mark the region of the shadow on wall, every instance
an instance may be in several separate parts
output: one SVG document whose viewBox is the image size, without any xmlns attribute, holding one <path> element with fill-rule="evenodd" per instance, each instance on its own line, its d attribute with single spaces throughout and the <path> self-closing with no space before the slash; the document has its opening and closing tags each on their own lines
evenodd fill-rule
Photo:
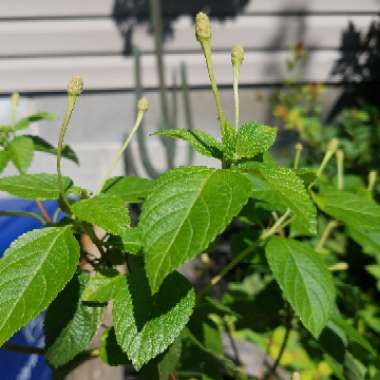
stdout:
<svg viewBox="0 0 380 380">
<path fill-rule="evenodd" d="M 193 17 L 200 11 L 204 11 L 212 18 L 221 21 L 238 15 L 243 10 L 250 0 L 194 0 L 190 1 L 168 0 L 161 0 L 163 39 L 169 37 L 173 32 L 172 24 L 180 16 L 187 15 Z M 137 24 L 146 24 L 151 31 L 150 20 L 150 0 L 115 0 L 113 11 L 113 16 L 124 39 L 124 50 L 125 54 L 130 54 L 132 48 L 131 43 L 134 26 Z"/>
<path fill-rule="evenodd" d="M 379 106 L 380 102 L 380 18 L 373 21 L 366 32 L 360 32 L 352 22 L 343 33 L 340 50 L 340 57 L 333 68 L 332 75 L 347 83 L 343 92 L 332 110 L 330 117 L 332 118 L 344 108 L 351 107 L 357 107 L 364 103 L 370 105 Z"/>
</svg>

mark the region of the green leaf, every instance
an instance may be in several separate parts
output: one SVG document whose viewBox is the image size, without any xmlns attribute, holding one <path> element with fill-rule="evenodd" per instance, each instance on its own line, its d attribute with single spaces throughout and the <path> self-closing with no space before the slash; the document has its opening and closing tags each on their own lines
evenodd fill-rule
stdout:
<svg viewBox="0 0 380 380">
<path fill-rule="evenodd" d="M 105 330 L 101 337 L 100 346 L 100 353 L 99 355 L 101 360 L 105 363 L 111 366 L 115 366 L 129 364 L 130 362 L 127 355 L 123 352 L 121 348 L 116 341 L 116 337 L 114 327 Z"/>
<path fill-rule="evenodd" d="M 236 142 L 237 136 L 237 131 L 225 117 L 222 123 L 222 133 L 223 153 L 223 157 L 224 161 L 230 162 L 233 161 L 235 153 Z"/>
<path fill-rule="evenodd" d="M 152 291 L 156 292 L 166 275 L 207 248 L 210 242 L 231 222 L 232 218 L 238 214 L 248 199 L 250 188 L 249 181 L 239 172 L 232 170 L 217 170 L 204 167 L 183 167 L 167 172 L 157 180 L 153 190 L 145 202 L 140 219 L 139 229 L 141 229 L 144 246 L 146 269 Z"/>
<path fill-rule="evenodd" d="M 124 276 L 114 269 L 105 269 L 101 271 L 97 271 L 94 275 L 93 273 L 87 283 L 82 295 L 82 300 L 92 302 L 101 302 L 99 303 L 107 302 L 114 298 L 119 289 L 124 283 Z"/>
<path fill-rule="evenodd" d="M 138 254 L 143 247 L 141 232 L 139 228 L 131 228 L 123 233 L 121 236 L 122 243 L 123 249 L 124 249 L 128 252 L 134 254 Z"/>
<path fill-rule="evenodd" d="M 380 228 L 376 229 L 364 228 L 348 226 L 347 231 L 351 238 L 362 247 L 364 253 L 375 256 L 380 256 Z"/>
<path fill-rule="evenodd" d="M 201 154 L 206 156 L 215 158 L 222 159 L 223 155 L 223 147 L 222 143 L 217 140 L 212 136 L 205 132 L 201 130 L 172 129 L 166 129 L 164 130 L 160 130 L 154 133 L 154 135 L 176 138 L 181 139 L 189 143 L 193 148 L 195 150 Z"/>
<path fill-rule="evenodd" d="M 266 247 L 266 256 L 273 275 L 283 291 L 285 297 L 292 306 L 304 325 L 311 333 L 314 337 L 318 337 L 334 311 L 335 303 L 335 288 L 331 275 L 326 266 L 318 254 L 306 244 L 293 240 L 277 237 L 272 237 Z"/>
<path fill-rule="evenodd" d="M 102 193 L 112 194 L 117 196 L 126 202 L 133 203 L 139 203 L 145 199 L 149 194 L 153 186 L 154 181 L 147 179 L 138 177 L 130 176 L 119 176 L 108 179 L 102 189 Z"/>
<path fill-rule="evenodd" d="M 251 123 L 246 123 L 241 126 L 238 131 L 236 140 L 235 155 L 236 159 L 247 159 L 252 158 L 261 153 L 268 151 L 270 147 L 274 144 L 276 137 L 277 132 L 276 128 L 274 128 L 264 125 L 258 124 L 254 122 L 249 122 Z"/>
<path fill-rule="evenodd" d="M 317 225 L 316 216 L 316 210 L 306 190 L 302 180 L 290 169 L 278 166 L 259 163 L 249 163 L 241 167 L 249 173 L 260 178 L 251 177 L 252 189 L 252 197 L 266 202 L 275 210 L 282 212 L 289 208 L 295 217 L 294 225 L 296 226 L 300 234 L 308 235 L 312 235 L 316 234 Z"/>
<path fill-rule="evenodd" d="M 0 179 L 0 190 L 21 198 L 29 199 L 42 200 L 56 199 L 59 197 L 58 178 L 56 175 L 48 174 L 28 174 L 30 175 L 10 176 L 4 177 Z M 72 185 L 71 179 L 63 176 L 64 188 L 68 191 Z"/>
<path fill-rule="evenodd" d="M 347 225 L 359 230 L 366 229 L 380 229 L 380 207 L 376 202 L 371 199 L 349 192 L 330 189 L 326 191 L 322 194 L 314 197 L 318 205 L 324 212 Z"/>
<path fill-rule="evenodd" d="M 70 227 L 57 228 L 46 228 L 42 230 L 34 230 L 23 235 L 11 244 L 0 261 L 0 303 L 1 307 L 0 320 L 0 346 L 17 331 L 46 308 L 74 275 L 79 258 L 79 246 L 73 235 Z"/>
<path fill-rule="evenodd" d="M 120 235 L 130 228 L 130 219 L 129 212 L 124 200 L 123 200 L 117 196 L 108 194 L 102 194 L 89 199 L 81 200 L 73 205 L 72 208 L 73 213 L 80 219 L 87 222 L 98 226 L 102 228 L 106 231 L 113 234 Z"/>
<path fill-rule="evenodd" d="M 352 325 L 341 316 L 339 314 L 335 314 L 331 319 L 333 323 L 334 324 L 344 331 L 349 342 L 355 343 L 357 344 L 369 352 L 371 355 L 376 356 L 376 352 L 368 341 L 361 335 L 359 333 Z"/>
<path fill-rule="evenodd" d="M 164 351 L 179 335 L 189 320 L 195 305 L 195 293 L 190 283 L 176 271 L 166 278 L 159 292 L 152 297 L 145 271 L 139 269 L 130 273 L 125 279 L 125 286 L 118 292 L 113 305 L 113 318 L 117 341 L 132 361 L 137 371 L 146 363 Z"/>
<path fill-rule="evenodd" d="M 34 150 L 37 151 L 43 152 L 55 155 L 57 154 L 57 149 L 52 145 L 41 137 L 33 135 L 24 135 L 27 137 L 31 139 L 32 139 L 34 146 Z M 62 151 L 62 157 L 63 157 L 76 163 L 76 164 L 80 164 L 77 156 L 73 149 L 69 146 L 68 145 L 64 145 Z"/>
<path fill-rule="evenodd" d="M 155 359 L 151 361 L 141 369 L 140 374 L 143 380 L 170 380 L 170 376 L 176 368 L 179 362 L 181 356 L 182 348 L 182 344 L 180 336 L 169 348 L 164 354 L 162 354 Z"/>
<path fill-rule="evenodd" d="M 104 306 L 84 304 L 81 300 L 81 293 L 89 279 L 89 274 L 84 272 L 79 275 L 76 275 L 54 301 L 49 308 L 45 320 L 45 331 L 47 348 L 46 357 L 50 364 L 55 367 L 59 367 L 71 361 L 75 356 L 88 347 L 96 333 L 99 326 L 103 318 L 104 310 Z"/>
<path fill-rule="evenodd" d="M 9 160 L 10 160 L 9 155 L 9 153 L 5 150 L 0 150 L 0 174 L 1 174 L 8 164 Z"/>
<path fill-rule="evenodd" d="M 29 167 L 33 159 L 34 147 L 33 142 L 30 138 L 23 136 L 18 136 L 11 141 L 7 147 L 8 154 L 12 162 L 15 166 L 21 173 L 25 173 Z"/>
<path fill-rule="evenodd" d="M 55 115 L 50 113 L 44 112 L 39 112 L 41 113 L 36 113 L 27 117 L 20 119 L 16 124 L 14 128 L 15 130 L 19 130 L 28 128 L 30 124 L 43 120 L 55 120 Z"/>
</svg>

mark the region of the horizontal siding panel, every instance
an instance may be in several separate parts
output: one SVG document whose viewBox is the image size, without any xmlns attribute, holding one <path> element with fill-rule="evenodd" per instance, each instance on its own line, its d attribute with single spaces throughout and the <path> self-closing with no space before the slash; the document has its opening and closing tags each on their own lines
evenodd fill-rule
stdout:
<svg viewBox="0 0 380 380">
<path fill-rule="evenodd" d="M 109 16 L 113 14 L 114 0 L 0 0 L 0 17 L 5 18 L 24 18 L 29 17 L 33 18 L 46 17 L 71 17 L 94 16 Z M 278 13 L 301 12 L 311 13 L 316 12 L 327 13 L 331 12 L 340 13 L 352 12 L 363 13 L 377 13 L 380 9 L 380 5 L 378 0 L 274 0 L 252 0 L 244 9 L 245 12 L 254 13 Z M 182 9 L 191 2 L 178 1 L 173 3 L 170 13 L 177 13 L 178 9 Z M 226 10 L 221 7 L 222 8 L 214 11 L 222 13 Z M 194 8 L 189 5 L 190 11 Z"/>
<path fill-rule="evenodd" d="M 8 93 L 13 91 L 30 92 L 37 92 L 64 91 L 69 78 L 74 74 L 79 74 L 84 78 L 86 90 L 126 90 L 134 88 L 133 59 L 129 57 L 116 56 L 112 57 L 77 57 L 25 59 L 0 59 L 0 93 Z M 241 83 L 246 85 L 278 83 L 285 77 L 286 62 L 289 56 L 286 52 L 258 52 L 246 54 L 246 59 L 241 71 Z M 166 56 L 165 60 L 168 78 L 172 77 L 171 73 L 178 68 L 181 62 L 185 62 L 188 68 L 189 86 L 203 86 L 209 83 L 206 69 L 203 57 L 199 54 L 179 54 Z M 331 70 L 338 57 L 338 52 L 314 52 L 310 54 L 309 60 L 300 76 L 300 81 L 328 81 Z M 219 84 L 228 86 L 231 82 L 231 75 L 230 58 L 228 53 L 215 53 L 214 58 L 215 69 Z M 142 56 L 143 82 L 146 88 L 157 88 L 158 82 L 154 57 L 150 55 Z"/>
<path fill-rule="evenodd" d="M 307 48 L 324 49 L 337 49 L 340 45 L 343 31 L 347 28 L 349 22 L 353 22 L 359 30 L 366 30 L 375 16 L 240 16 L 238 18 L 224 22 L 214 22 L 213 27 L 213 47 L 219 50 L 229 50 L 233 44 L 239 43 L 248 49 L 286 49 L 292 44 L 302 41 Z M 0 57 L 10 57 L 48 55 L 122 54 L 124 49 L 124 41 L 114 20 L 107 18 L 88 20 L 30 21 L 14 21 L 0 22 Z M 168 38 L 165 44 L 165 49 L 172 52 L 189 51 L 199 51 L 199 45 L 195 39 L 193 24 L 189 18 L 184 17 L 175 22 L 173 36 Z M 146 25 L 140 25 L 135 28 L 133 41 L 142 51 L 150 52 L 154 49 L 152 36 L 148 32 Z"/>
</svg>

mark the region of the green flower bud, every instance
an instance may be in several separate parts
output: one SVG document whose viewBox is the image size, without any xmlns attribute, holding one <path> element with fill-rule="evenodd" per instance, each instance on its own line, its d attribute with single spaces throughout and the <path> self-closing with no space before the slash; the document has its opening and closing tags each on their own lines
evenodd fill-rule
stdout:
<svg viewBox="0 0 380 380">
<path fill-rule="evenodd" d="M 195 33 L 197 40 L 201 43 L 207 42 L 211 40 L 211 27 L 209 18 L 205 13 L 201 12 L 200 12 L 196 15 L 195 28 Z"/>
<path fill-rule="evenodd" d="M 141 112 L 146 112 L 148 109 L 148 101 L 146 97 L 142 97 L 138 102 L 137 107 L 138 111 Z"/>
<path fill-rule="evenodd" d="M 338 148 L 339 144 L 339 140 L 337 138 L 333 138 L 329 143 L 327 147 L 327 150 L 333 153 L 335 153 L 335 152 Z"/>
<path fill-rule="evenodd" d="M 76 96 L 80 96 L 83 91 L 83 82 L 82 78 L 78 75 L 74 76 L 73 76 L 70 81 L 67 88 L 67 92 L 69 95 Z"/>
<path fill-rule="evenodd" d="M 240 45 L 236 45 L 232 48 L 231 53 L 231 61 L 233 66 L 237 66 L 239 67 L 243 64 L 244 58 L 244 50 L 242 46 Z"/>
</svg>

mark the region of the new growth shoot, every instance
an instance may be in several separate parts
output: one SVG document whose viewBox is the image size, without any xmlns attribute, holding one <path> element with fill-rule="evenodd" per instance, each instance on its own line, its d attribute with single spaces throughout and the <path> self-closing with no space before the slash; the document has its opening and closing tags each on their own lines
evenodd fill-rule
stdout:
<svg viewBox="0 0 380 380">
<path fill-rule="evenodd" d="M 205 58 L 209 77 L 216 105 L 218 119 L 222 127 L 224 119 L 224 114 L 220 96 L 216 82 L 213 66 L 211 48 L 211 35 L 212 37 L 210 21 L 207 15 L 203 12 L 199 12 L 196 16 L 195 27 L 195 32 L 196 38 L 200 44 Z M 223 129 L 221 132 L 223 133 Z"/>
<path fill-rule="evenodd" d="M 73 112 L 77 98 L 80 96 L 83 90 L 83 79 L 79 76 L 74 76 L 70 81 L 67 88 L 67 94 L 68 94 L 66 111 L 64 117 L 63 122 L 61 127 L 58 141 L 57 154 L 56 169 L 57 167 L 58 183 L 60 197 L 64 204 L 67 210 L 70 210 L 70 206 L 65 196 L 65 190 L 62 176 L 61 167 L 63 145 L 65 134 Z"/>
<path fill-rule="evenodd" d="M 236 129 L 239 128 L 240 122 L 240 115 L 239 92 L 239 79 L 240 67 L 244 61 L 244 51 L 243 46 L 237 45 L 232 48 L 231 55 L 231 61 L 233 68 L 233 87 L 235 106 L 235 125 Z"/>
<path fill-rule="evenodd" d="M 133 137 L 141 125 L 145 113 L 148 109 L 148 100 L 143 96 L 139 101 L 137 107 L 138 112 L 136 119 L 135 124 L 128 136 L 123 145 L 118 151 L 114 157 L 109 168 L 106 173 L 106 175 L 100 186 L 99 191 L 101 191 L 105 184 L 112 174 L 123 155 L 130 143 Z"/>
</svg>

